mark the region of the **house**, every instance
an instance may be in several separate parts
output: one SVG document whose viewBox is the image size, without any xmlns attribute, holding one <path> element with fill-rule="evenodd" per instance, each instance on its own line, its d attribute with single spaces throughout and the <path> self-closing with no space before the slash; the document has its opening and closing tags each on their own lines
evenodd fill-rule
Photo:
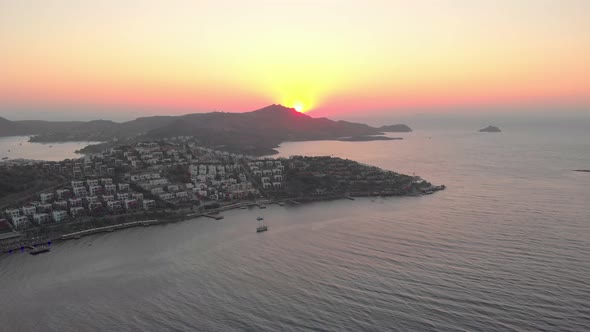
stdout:
<svg viewBox="0 0 590 332">
<path fill-rule="evenodd" d="M 110 178 L 103 178 L 101 179 L 100 180 L 101 184 L 103 185 L 112 184 L 112 179 Z"/>
<path fill-rule="evenodd" d="M 104 185 L 105 193 L 111 194 L 116 192 L 116 185 L 112 184 L 106 184 Z"/>
<path fill-rule="evenodd" d="M 108 201 L 107 204 L 107 208 L 112 211 L 118 211 L 122 209 L 122 203 L 119 201 Z"/>
<path fill-rule="evenodd" d="M 45 213 L 37 213 L 33 215 L 33 219 L 37 224 L 41 224 L 46 223 L 51 221 L 51 217 L 49 214 Z"/>
<path fill-rule="evenodd" d="M 71 193 L 69 189 L 60 189 L 56 191 L 58 200 L 59 199 L 66 199 L 70 197 L 71 195 Z"/>
<path fill-rule="evenodd" d="M 52 212 L 53 220 L 57 223 L 64 221 L 67 217 L 67 212 L 62 210 L 58 211 L 54 211 Z"/>
<path fill-rule="evenodd" d="M 50 202 L 53 199 L 54 195 L 53 193 L 41 193 L 40 195 L 40 199 L 42 203 L 46 203 Z"/>
<path fill-rule="evenodd" d="M 36 212 L 36 207 L 34 206 L 25 206 L 21 209 L 24 216 L 31 216 L 35 214 Z"/>
<path fill-rule="evenodd" d="M 111 201 L 115 200 L 115 199 L 114 195 L 103 195 L 102 198 L 103 201 L 108 202 L 106 201 Z"/>
<path fill-rule="evenodd" d="M 88 195 L 87 191 L 85 187 L 76 187 L 73 189 L 75 197 L 86 197 Z"/>
<path fill-rule="evenodd" d="M 280 182 L 273 182 L 272 184 L 274 188 L 280 188 L 282 187 L 282 183 Z"/>
<path fill-rule="evenodd" d="M 185 191 L 180 191 L 175 193 L 176 198 L 188 198 L 188 193 Z"/>
<path fill-rule="evenodd" d="M 138 200 L 139 201 L 143 200 L 144 197 L 142 193 L 132 193 L 131 197 L 134 199 Z"/>
<path fill-rule="evenodd" d="M 70 207 L 78 207 L 82 206 L 82 199 L 80 198 L 71 198 L 70 197 L 69 202 Z"/>
<path fill-rule="evenodd" d="M 89 194 L 92 196 L 94 196 L 102 193 L 103 191 L 103 190 L 102 186 L 98 185 L 94 185 L 96 186 L 89 186 Z"/>
<path fill-rule="evenodd" d="M 161 187 L 157 187 L 150 190 L 151 194 L 156 195 L 157 195 L 161 194 L 165 192 L 163 188 Z"/>
<path fill-rule="evenodd" d="M 53 208 L 52 204 L 46 203 L 48 204 L 41 204 L 38 206 L 38 210 L 43 213 L 48 213 L 52 211 L 53 209 Z"/>
<path fill-rule="evenodd" d="M 172 193 L 163 193 L 159 195 L 160 199 L 164 200 L 165 201 L 171 200 L 175 198 L 175 195 Z"/>
<path fill-rule="evenodd" d="M 143 208 L 146 210 L 150 210 L 156 208 L 156 204 L 155 200 L 144 200 L 143 203 Z"/>
<path fill-rule="evenodd" d="M 60 201 L 55 201 L 53 204 L 54 207 L 59 210 L 67 210 L 68 204 L 66 201 L 62 200 Z"/>
<path fill-rule="evenodd" d="M 167 191 L 170 192 L 175 192 L 180 190 L 180 187 L 177 185 L 168 185 L 167 187 Z"/>
<path fill-rule="evenodd" d="M 71 184 L 72 188 L 79 188 L 84 186 L 84 185 L 83 181 L 72 181 Z"/>
<path fill-rule="evenodd" d="M 97 179 L 93 179 L 91 180 L 87 180 L 86 182 L 89 187 L 91 186 L 95 186 L 99 185 L 99 181 Z"/>
<path fill-rule="evenodd" d="M 129 194 L 127 193 L 117 193 L 117 195 L 116 195 L 118 200 L 125 200 L 129 198 Z"/>
<path fill-rule="evenodd" d="M 94 203 L 99 202 L 99 200 L 97 196 L 89 196 L 85 198 L 87 203 Z"/>
<path fill-rule="evenodd" d="M 28 226 L 29 222 L 29 218 L 26 216 L 19 216 L 12 219 L 12 223 L 14 226 L 14 227 L 18 229 Z"/>
<path fill-rule="evenodd" d="M 118 190 L 121 191 L 128 191 L 129 189 L 129 184 L 125 183 L 119 183 L 118 186 Z"/>
</svg>

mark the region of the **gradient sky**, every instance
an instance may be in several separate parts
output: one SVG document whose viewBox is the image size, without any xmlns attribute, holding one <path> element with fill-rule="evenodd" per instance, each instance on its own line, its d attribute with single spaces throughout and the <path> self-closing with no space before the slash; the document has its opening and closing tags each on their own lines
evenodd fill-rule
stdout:
<svg viewBox="0 0 590 332">
<path fill-rule="evenodd" d="M 411 1 L 385 0 L 357 1 L 335 0 L 224 0 L 207 1 L 187 0 L 145 1 L 1 0 L 0 5 L 0 115 L 10 118 L 129 118 L 144 114 L 179 114 L 203 111 L 249 111 L 274 103 L 301 107 L 311 115 L 337 118 L 353 114 L 403 114 L 419 112 L 441 113 L 457 111 L 495 110 L 502 112 L 521 110 L 574 109 L 587 110 L 590 104 L 590 0 L 417 0 Z"/>
</svg>

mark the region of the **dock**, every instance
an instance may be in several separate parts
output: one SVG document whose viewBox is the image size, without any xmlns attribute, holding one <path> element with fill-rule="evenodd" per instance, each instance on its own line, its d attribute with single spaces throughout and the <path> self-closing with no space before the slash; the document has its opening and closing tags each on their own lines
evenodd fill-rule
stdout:
<svg viewBox="0 0 590 332">
<path fill-rule="evenodd" d="M 210 218 L 217 220 L 220 220 L 225 218 L 221 215 L 205 214 L 202 215 L 202 216 Z"/>
<path fill-rule="evenodd" d="M 145 221 L 137 221 L 124 223 L 120 224 L 94 228 L 77 232 L 66 234 L 60 237 L 61 240 L 78 239 L 83 236 L 100 233 L 107 232 L 112 232 L 116 230 L 124 229 L 129 228 L 141 226 L 147 226 L 159 223 L 159 220 L 147 220 Z"/>
</svg>

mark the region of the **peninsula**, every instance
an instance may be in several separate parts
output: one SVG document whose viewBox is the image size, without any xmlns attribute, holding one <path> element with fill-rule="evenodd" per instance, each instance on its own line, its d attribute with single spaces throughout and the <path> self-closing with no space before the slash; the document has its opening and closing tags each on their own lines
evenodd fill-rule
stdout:
<svg viewBox="0 0 590 332">
<path fill-rule="evenodd" d="M 302 202 L 332 199 L 352 199 L 363 196 L 420 196 L 444 189 L 444 186 L 435 186 L 418 177 L 401 174 L 341 158 L 295 156 L 288 158 L 262 158 L 215 149 L 200 145 L 200 140 L 192 136 L 174 136 L 131 143 L 124 143 L 78 159 L 58 162 L 0 161 L 0 250 L 6 252 L 31 245 L 117 229 L 183 220 L 200 216 L 222 218 L 216 213 L 233 208 L 263 208 L 265 204 L 298 204 Z"/>
</svg>

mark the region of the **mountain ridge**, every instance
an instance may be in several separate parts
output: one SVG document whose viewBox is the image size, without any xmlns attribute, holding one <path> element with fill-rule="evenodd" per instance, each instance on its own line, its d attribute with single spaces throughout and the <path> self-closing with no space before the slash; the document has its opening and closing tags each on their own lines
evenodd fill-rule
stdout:
<svg viewBox="0 0 590 332">
<path fill-rule="evenodd" d="M 364 124 L 345 121 L 336 121 L 326 118 L 316 118 L 281 105 L 274 104 L 254 111 L 239 113 L 216 112 L 187 114 L 178 116 L 164 116 L 142 117 L 130 121 L 119 123 L 108 120 L 78 121 L 64 121 L 54 122 L 37 120 L 11 121 L 0 117 L 0 136 L 35 135 L 31 141 L 48 142 L 73 141 L 77 140 L 108 141 L 115 137 L 119 139 L 159 139 L 178 136 L 193 136 L 203 145 L 223 147 L 229 150 L 244 151 L 261 149 L 269 152 L 283 141 L 300 141 L 338 139 L 344 137 L 355 137 L 371 135 L 382 135 L 385 127 L 403 126 L 401 131 L 407 131 L 405 125 L 386 126 L 377 128 Z M 2 128 L 15 128 L 9 131 Z"/>
</svg>

